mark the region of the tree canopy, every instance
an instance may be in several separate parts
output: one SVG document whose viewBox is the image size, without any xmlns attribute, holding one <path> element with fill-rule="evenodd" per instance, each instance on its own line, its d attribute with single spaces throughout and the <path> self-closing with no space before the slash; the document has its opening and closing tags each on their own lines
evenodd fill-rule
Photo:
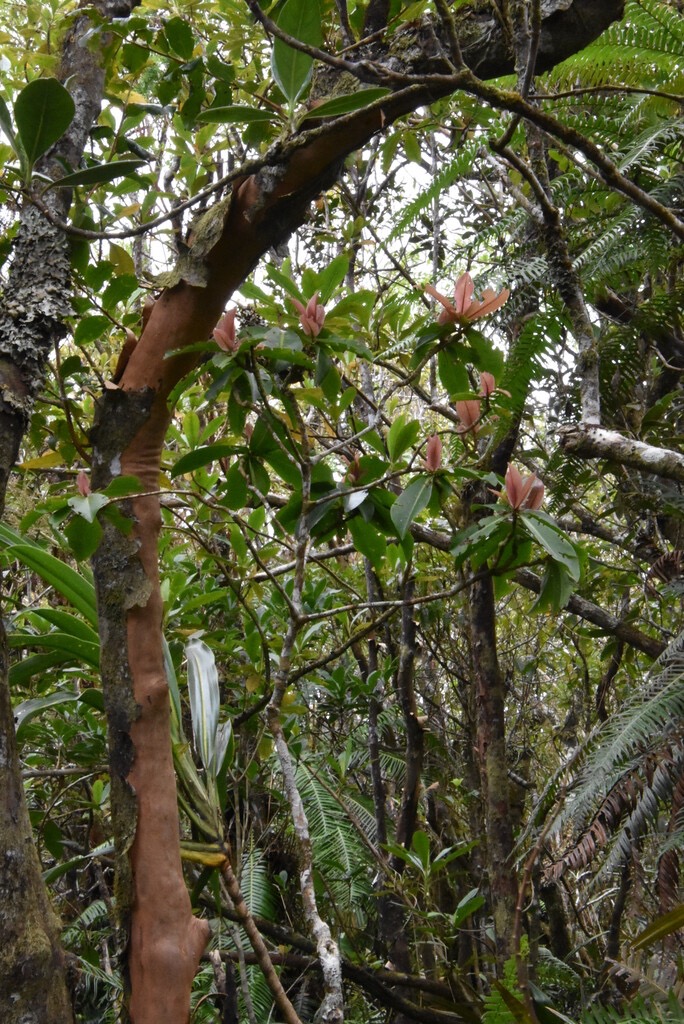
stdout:
<svg viewBox="0 0 684 1024">
<path fill-rule="evenodd" d="M 684 909 L 680 866 L 684 818 L 684 503 L 682 311 L 684 16 L 676 0 L 416 0 L 149 0 L 15 1 L 0 37 L 0 280 L 0 555 L 4 584 L 0 648 L 0 1011 L 8 1024 L 349 1022 L 529 1024 L 682 1021 Z"/>
</svg>

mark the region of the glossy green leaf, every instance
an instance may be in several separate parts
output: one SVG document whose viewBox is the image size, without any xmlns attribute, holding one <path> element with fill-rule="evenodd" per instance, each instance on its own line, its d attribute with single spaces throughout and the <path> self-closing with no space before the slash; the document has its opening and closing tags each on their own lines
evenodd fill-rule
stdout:
<svg viewBox="0 0 684 1024">
<path fill-rule="evenodd" d="M 524 510 L 520 515 L 520 521 L 531 537 L 539 543 L 555 561 L 563 565 L 574 581 L 579 580 L 580 572 L 580 564 L 577 552 L 567 536 L 545 513 L 528 510 Z"/>
<path fill-rule="evenodd" d="M 79 517 L 75 517 L 67 525 L 64 532 L 74 554 L 79 561 L 89 558 L 96 551 L 102 536 L 102 527 L 97 519 L 89 520 Z"/>
<path fill-rule="evenodd" d="M 414 832 L 411 843 L 412 848 L 417 854 L 420 860 L 424 872 L 427 873 L 430 867 L 430 842 L 426 833 L 419 829 Z"/>
<path fill-rule="evenodd" d="M 275 80 L 282 93 L 293 106 L 308 83 L 312 74 L 313 60 L 309 55 L 294 49 L 276 37 L 274 41 L 272 60 L 272 67 Z M 286 0 L 277 19 L 278 27 L 291 36 L 302 42 L 315 47 L 320 47 L 322 43 L 322 32 L 319 0 Z"/>
<path fill-rule="evenodd" d="M 11 665 L 9 673 L 9 680 L 12 687 L 24 687 L 35 677 L 44 678 L 46 673 L 53 667 L 70 661 L 69 656 L 62 651 L 52 651 L 48 653 L 33 654 L 16 661 Z"/>
<path fill-rule="evenodd" d="M 319 296 L 319 301 L 324 304 L 328 302 L 334 292 L 343 282 L 348 271 L 350 259 L 344 252 L 337 256 L 318 274 L 316 283 Z"/>
<path fill-rule="evenodd" d="M 111 181 L 121 177 L 126 177 L 131 175 L 141 167 L 146 165 L 146 161 L 139 159 L 129 159 L 109 162 L 93 166 L 83 170 L 68 174 L 51 184 L 48 188 L 61 187 L 70 187 L 99 184 Z"/>
<path fill-rule="evenodd" d="M 319 118 L 346 114 L 363 108 L 391 93 L 391 89 L 380 87 L 374 87 L 365 89 L 326 101 L 313 108 L 305 114 L 303 118 Z"/>
<path fill-rule="evenodd" d="M 564 566 L 555 560 L 550 560 L 547 565 L 544 574 L 539 595 L 533 606 L 534 610 L 538 612 L 558 612 L 566 606 L 575 589 L 572 577 Z"/>
<path fill-rule="evenodd" d="M 241 105 L 229 105 L 227 106 L 210 108 L 199 113 L 196 118 L 198 122 L 214 124 L 235 123 L 242 123 L 246 124 L 260 122 L 268 122 L 276 120 L 276 115 L 269 110 Z"/>
<path fill-rule="evenodd" d="M 92 644 L 99 645 L 99 634 L 80 618 L 65 610 L 49 607 L 39 607 L 30 613 L 32 618 L 38 618 L 43 619 L 64 633 L 68 633 Z"/>
<path fill-rule="evenodd" d="M 182 456 L 174 465 L 170 474 L 172 478 L 185 474 L 228 456 L 235 455 L 236 445 L 224 442 L 200 447 Z"/>
<path fill-rule="evenodd" d="M 229 469 L 226 475 L 222 502 L 228 509 L 236 511 L 244 508 L 247 500 L 247 483 L 241 468 L 240 464 L 236 462 Z"/>
<path fill-rule="evenodd" d="M 183 19 L 179 17 L 174 17 L 164 23 L 164 33 L 173 52 L 182 58 L 187 61 L 192 57 L 195 41 L 191 26 Z"/>
<path fill-rule="evenodd" d="M 408 448 L 414 443 L 418 436 L 421 428 L 420 423 L 417 419 L 407 421 L 403 415 L 396 418 L 391 426 L 387 436 L 387 446 L 389 455 L 392 462 L 397 462 Z"/>
<path fill-rule="evenodd" d="M 470 392 L 470 384 L 463 355 L 463 347 L 453 343 L 440 349 L 437 356 L 437 362 L 439 377 L 450 398 L 454 400 L 460 392 Z"/>
<path fill-rule="evenodd" d="M 398 536 L 403 539 L 411 524 L 427 505 L 431 497 L 433 482 L 429 477 L 421 475 L 412 480 L 406 488 L 398 497 L 391 508 L 390 513 L 393 522 L 397 530 Z"/>
<path fill-rule="evenodd" d="M 89 570 L 85 567 L 78 572 L 35 544 L 31 544 L 4 524 L 0 524 L 0 543 L 11 549 L 10 556 L 17 559 L 30 568 L 66 598 L 73 607 L 83 615 L 86 620 L 97 628 L 97 618 L 94 588 L 92 584 Z"/>
<path fill-rule="evenodd" d="M 498 515 L 491 515 L 457 533 L 455 537 L 455 542 L 451 549 L 458 566 L 468 559 L 472 559 L 476 567 L 484 563 L 506 540 L 510 536 L 512 528 L 510 520 L 506 517 Z"/>
<path fill-rule="evenodd" d="M 21 739 L 23 728 L 37 715 L 46 710 L 65 703 L 76 703 L 79 699 L 79 694 L 73 691 L 60 690 L 38 698 L 31 698 L 18 704 L 14 709 L 14 714 L 17 738 Z"/>
<path fill-rule="evenodd" d="M 86 640 L 69 633 L 52 631 L 43 633 L 28 633 L 18 632 L 10 634 L 8 638 L 8 645 L 12 648 L 27 648 L 62 652 L 70 657 L 76 663 L 83 662 L 93 668 L 99 668 L 99 643 Z"/>
<path fill-rule="evenodd" d="M 18 137 L 30 167 L 62 136 L 72 122 L 75 111 L 74 101 L 65 87 L 54 78 L 35 79 L 22 89 L 15 103 L 14 114 Z"/>
</svg>

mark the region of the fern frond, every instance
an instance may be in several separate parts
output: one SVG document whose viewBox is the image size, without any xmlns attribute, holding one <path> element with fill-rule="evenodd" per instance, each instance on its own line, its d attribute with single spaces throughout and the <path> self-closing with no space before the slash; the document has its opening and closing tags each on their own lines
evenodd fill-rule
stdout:
<svg viewBox="0 0 684 1024">
<path fill-rule="evenodd" d="M 591 863 L 599 849 L 615 837 L 614 845 L 604 870 L 612 869 L 630 854 L 634 839 L 644 834 L 648 824 L 655 819 L 662 801 L 669 799 L 679 782 L 684 765 L 684 633 L 667 649 L 653 668 L 646 686 L 601 730 L 589 747 L 577 790 L 555 822 L 557 831 L 570 821 L 582 832 L 581 836 L 550 870 L 557 878 L 567 866 L 578 868 Z"/>
<path fill-rule="evenodd" d="M 631 0 L 626 4 L 625 17 L 619 22 L 615 23 L 593 43 L 555 68 L 547 77 L 548 84 L 560 90 L 580 84 L 586 87 L 612 84 L 651 87 L 668 83 L 668 91 L 676 90 L 682 77 L 681 55 L 684 50 L 684 34 L 681 17 L 672 6 L 659 0 Z"/>
<path fill-rule="evenodd" d="M 458 180 L 467 177 L 476 159 L 481 146 L 481 140 L 474 140 L 463 145 L 455 158 L 438 173 L 429 186 L 407 205 L 398 221 L 389 236 L 389 242 L 403 235 L 427 209 L 431 212 L 432 203 Z"/>
</svg>

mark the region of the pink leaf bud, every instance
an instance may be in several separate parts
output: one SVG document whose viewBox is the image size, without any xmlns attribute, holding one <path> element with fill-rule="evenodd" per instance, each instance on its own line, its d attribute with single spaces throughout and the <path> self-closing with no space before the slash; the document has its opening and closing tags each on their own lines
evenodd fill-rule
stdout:
<svg viewBox="0 0 684 1024">
<path fill-rule="evenodd" d="M 236 335 L 235 318 L 237 310 L 234 308 L 225 313 L 213 331 L 213 336 L 219 346 L 223 351 L 230 352 L 234 352 L 238 346 Z"/>
<path fill-rule="evenodd" d="M 82 470 L 78 472 L 76 482 L 78 491 L 82 497 L 88 497 L 92 493 L 88 476 L 85 471 Z"/>
<path fill-rule="evenodd" d="M 540 508 L 544 497 L 544 483 L 533 473 L 525 477 L 521 475 L 518 469 L 513 464 L 509 464 L 505 478 L 505 495 L 508 502 L 514 510 L 520 510 L 527 509 L 536 510 Z"/>
<path fill-rule="evenodd" d="M 426 452 L 425 464 L 428 471 L 435 472 L 441 468 L 442 460 L 442 443 L 438 434 L 434 434 L 428 438 Z"/>
<path fill-rule="evenodd" d="M 318 302 L 318 291 L 308 301 L 305 307 L 299 300 L 292 298 L 290 301 L 298 313 L 301 325 L 304 332 L 314 338 L 318 336 L 322 328 L 326 314 L 324 306 Z"/>
<path fill-rule="evenodd" d="M 460 433 L 465 433 L 471 431 L 476 432 L 480 415 L 480 402 L 476 399 L 468 399 L 455 402 L 455 409 L 463 426 Z"/>
</svg>

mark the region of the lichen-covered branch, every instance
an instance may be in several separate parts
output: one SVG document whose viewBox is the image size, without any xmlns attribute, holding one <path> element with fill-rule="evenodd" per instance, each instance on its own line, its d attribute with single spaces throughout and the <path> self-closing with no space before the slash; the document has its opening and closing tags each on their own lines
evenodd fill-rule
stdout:
<svg viewBox="0 0 684 1024">
<path fill-rule="evenodd" d="M 581 458 L 600 458 L 650 474 L 684 484 L 684 455 L 669 449 L 659 448 L 623 435 L 616 431 L 585 424 L 573 424 L 560 428 L 559 433 L 559 445 L 565 452 Z"/>
</svg>

